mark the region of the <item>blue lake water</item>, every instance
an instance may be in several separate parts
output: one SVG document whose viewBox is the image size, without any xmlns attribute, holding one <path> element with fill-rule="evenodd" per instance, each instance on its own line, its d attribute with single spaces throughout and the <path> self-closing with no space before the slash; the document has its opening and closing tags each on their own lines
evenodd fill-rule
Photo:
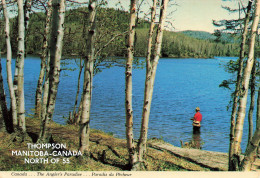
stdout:
<svg viewBox="0 0 260 178">
<path fill-rule="evenodd" d="M 192 127 L 190 118 L 195 114 L 195 107 L 200 106 L 203 117 L 200 139 L 202 144 L 202 149 L 207 150 L 224 152 L 228 152 L 229 142 L 230 115 L 231 111 L 226 108 L 229 102 L 231 91 L 219 88 L 219 84 L 225 79 L 232 77 L 220 65 L 234 58 L 219 57 L 215 59 L 160 59 L 157 71 L 150 117 L 148 136 L 150 138 L 154 137 L 161 138 L 174 145 L 180 146 L 180 140 L 187 142 L 192 140 L 193 136 L 192 131 Z M 90 124 L 92 128 L 99 129 L 108 132 L 112 132 L 116 137 L 125 138 L 125 108 L 124 104 L 125 88 L 125 81 L 124 68 L 116 66 L 109 69 L 105 69 L 94 77 L 93 94 L 91 113 L 91 120 Z M 67 123 L 64 117 L 68 117 L 69 111 L 73 110 L 76 92 L 78 69 L 73 71 L 62 70 L 61 75 L 56 104 L 53 120 L 61 124 Z M 35 98 L 35 94 L 40 66 L 40 59 L 37 57 L 28 57 L 25 61 L 25 99 L 27 113 L 31 113 L 31 109 L 34 108 Z M 133 74 L 133 100 L 134 122 L 134 133 L 135 139 L 139 139 L 139 131 L 140 127 L 142 110 L 145 74 L 145 69 L 134 69 Z M 244 149 L 247 141 L 247 120 L 246 118 L 242 149 Z M 77 68 L 75 60 L 65 60 L 67 67 Z M 5 64 L 5 58 L 2 62 L 4 80 L 6 79 Z M 8 96 L 7 84 L 5 80 L 6 93 Z"/>
</svg>

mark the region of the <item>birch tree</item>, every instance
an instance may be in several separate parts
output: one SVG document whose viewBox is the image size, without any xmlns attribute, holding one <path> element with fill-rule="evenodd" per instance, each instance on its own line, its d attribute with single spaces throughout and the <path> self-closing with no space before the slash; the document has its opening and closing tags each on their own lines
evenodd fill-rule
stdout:
<svg viewBox="0 0 260 178">
<path fill-rule="evenodd" d="M 23 0 L 17 0 L 18 8 L 18 47 L 16 63 L 17 71 L 17 114 L 19 130 L 21 131 L 22 135 L 24 135 L 26 134 L 25 115 L 25 110 L 24 91 L 24 65 L 25 45 L 25 39 L 24 41 L 25 36 L 24 17 L 24 13 L 23 4 L 24 6 Z"/>
<path fill-rule="evenodd" d="M 73 118 L 72 123 L 76 123 L 77 124 L 79 123 L 78 120 L 79 117 L 76 112 L 76 108 L 78 103 L 79 94 L 80 90 L 80 83 L 81 75 L 83 67 L 82 62 L 82 58 L 80 58 L 80 62 L 79 67 L 80 68 L 78 76 L 77 90 L 75 100 L 74 106 L 72 114 Z"/>
<path fill-rule="evenodd" d="M 251 28 L 251 33 L 250 37 L 249 50 L 248 57 L 245 69 L 244 70 L 242 84 L 242 93 L 239 99 L 239 104 L 236 122 L 235 126 L 234 139 L 234 143 L 232 151 L 233 151 L 231 163 L 232 165 L 231 167 L 236 170 L 238 171 L 240 163 L 239 165 L 240 160 L 238 159 L 241 152 L 241 147 L 240 149 L 242 139 L 243 129 L 244 120 L 246 112 L 246 106 L 248 93 L 249 83 L 251 73 L 254 62 L 254 55 L 255 39 L 258 25 L 259 21 L 260 7 L 260 0 L 257 0 L 255 5 L 255 9 L 252 27 Z"/>
<path fill-rule="evenodd" d="M 42 138 L 46 128 L 45 124 L 46 120 L 45 117 L 46 119 L 47 108 L 49 92 L 49 86 L 50 88 L 49 84 L 50 80 L 49 81 L 50 65 L 49 67 L 50 61 L 50 54 L 48 54 L 46 66 L 45 78 L 44 85 L 43 95 L 41 107 L 41 111 L 38 112 L 40 112 L 41 120 L 41 124 L 39 138 L 41 138 Z M 38 140 L 40 143 L 40 139 Z"/>
<path fill-rule="evenodd" d="M 108 23 L 111 23 L 110 18 L 106 16 L 106 13 L 102 13 L 105 11 L 104 10 L 103 8 L 98 8 L 100 7 L 105 4 L 106 4 L 106 0 L 102 0 L 100 1 L 96 1 L 96 14 L 100 11 L 99 18 L 102 20 L 95 19 L 95 37 L 93 38 L 95 42 L 94 44 L 93 65 L 93 77 L 99 72 L 101 71 L 99 67 L 107 64 L 101 63 L 104 61 L 109 58 L 107 57 L 112 54 L 114 55 L 113 44 L 119 37 L 124 36 L 127 32 L 128 31 L 121 33 L 116 33 L 117 29 L 113 29 L 116 31 L 114 31 L 109 28 L 104 29 L 102 27 L 107 26 Z M 72 114 L 70 111 L 69 122 L 70 123 L 79 124 L 80 118 L 82 111 L 82 106 L 83 98 L 82 94 L 81 97 L 77 112 L 76 113 L 76 108 L 78 104 L 78 98 L 80 97 L 79 92 L 80 86 L 81 74 L 84 64 L 79 64 L 79 69 L 80 67 L 78 78 L 77 90 L 76 95 L 74 107 Z M 85 18 L 89 21 L 89 18 L 90 12 L 88 13 L 84 11 L 79 12 L 83 14 L 82 27 L 82 39 L 87 39 L 88 40 L 86 29 L 92 27 L 92 24 L 89 22 L 86 22 Z M 86 47 L 86 42 L 82 42 L 84 43 L 82 45 L 80 41 L 79 46 L 83 47 L 79 50 L 80 60 L 84 59 L 88 54 L 86 54 L 89 47 Z M 84 87 L 87 83 L 87 80 L 84 80 L 83 85 Z M 89 25 L 87 28 L 85 26 Z M 96 18 L 99 16 L 96 15 Z M 101 28 L 99 29 L 100 26 Z"/>
<path fill-rule="evenodd" d="M 126 87 L 125 92 L 125 101 L 126 121 L 126 133 L 127 145 L 129 156 L 129 162 L 130 166 L 133 166 L 137 161 L 137 155 L 135 149 L 134 137 L 133 130 L 133 119 L 132 98 L 132 71 L 134 55 L 134 48 L 135 32 L 136 20 L 137 0 L 131 0 L 130 11 L 130 19 L 129 30 L 127 48 L 127 54 L 128 54 L 126 63 L 125 74 Z"/>
<path fill-rule="evenodd" d="M 25 0 L 24 5 L 23 9 L 24 7 L 24 21 L 25 31 L 26 31 L 28 30 L 30 15 L 32 5 L 33 1 L 32 3 L 33 0 Z"/>
<path fill-rule="evenodd" d="M 250 105 L 248 115 L 248 145 L 249 145 L 253 136 L 253 115 L 255 104 L 255 91 L 256 85 L 255 87 L 256 79 L 257 66 L 257 61 L 255 58 L 254 62 L 251 75 L 250 84 L 250 94 L 251 98 L 250 101 Z"/>
<path fill-rule="evenodd" d="M 252 2 L 253 1 L 249 0 L 247 8 L 247 11 L 244 23 L 244 25 L 240 47 L 239 66 L 237 76 L 237 81 L 234 95 L 233 102 L 232 112 L 231 116 L 230 135 L 229 157 L 229 170 L 232 170 L 232 158 L 231 158 L 234 153 L 233 152 L 235 128 L 235 120 L 237 112 L 237 108 L 239 93 L 241 90 L 241 85 L 242 75 L 243 71 L 244 57 L 246 42 L 248 31 L 248 27 L 250 16 L 252 6 Z"/>
<path fill-rule="evenodd" d="M 52 36 L 50 44 L 50 60 L 49 83 L 48 98 L 46 110 L 46 114 L 44 118 L 42 118 L 42 129 L 39 137 L 38 142 L 48 142 L 51 134 L 50 131 L 50 122 L 51 122 L 55 106 L 57 92 L 58 88 L 60 71 L 60 63 L 62 52 L 64 32 L 65 7 L 65 0 L 54 0 L 53 3 L 53 8 L 52 29 Z"/>
<path fill-rule="evenodd" d="M 17 111 L 17 105 L 16 98 L 13 85 L 12 72 L 11 64 L 12 60 L 12 51 L 10 35 L 10 31 L 9 18 L 7 10 L 6 1 L 4 0 L 2 0 L 3 11 L 5 20 L 5 29 L 6 47 L 7 48 L 6 63 L 7 79 L 9 90 L 10 98 L 11 108 L 10 106 L 11 111 L 13 127 L 12 129 L 15 131 L 17 131 L 18 126 Z"/>
<path fill-rule="evenodd" d="M 151 23 L 149 32 L 148 43 L 147 55 L 146 60 L 146 75 L 144 95 L 144 101 L 141 127 L 139 140 L 137 148 L 136 148 L 134 140 L 133 131 L 133 121 L 132 98 L 132 63 L 134 55 L 134 39 L 136 11 L 136 6 L 137 2 L 133 0 L 130 7 L 130 23 L 129 27 L 128 48 L 128 56 L 126 66 L 126 96 L 125 100 L 126 106 L 126 130 L 127 144 L 129 155 L 129 163 L 132 170 L 142 170 L 144 167 L 144 160 L 146 153 L 147 136 L 150 111 L 151 107 L 152 97 L 156 71 L 161 52 L 161 48 L 163 33 L 164 26 L 166 15 L 167 8 L 169 0 L 162 0 L 160 8 L 161 8 L 159 20 L 159 24 L 157 30 L 155 43 L 153 43 L 153 36 L 155 23 L 156 11 L 157 0 L 154 0 L 151 13 Z M 154 44 L 154 52 L 151 51 Z"/>
<path fill-rule="evenodd" d="M 138 162 L 143 162 L 143 156 L 145 153 L 146 149 L 147 129 L 145 128 L 147 125 L 149 120 L 150 108 L 149 101 L 151 102 L 151 100 L 148 101 L 149 102 L 144 102 L 148 99 L 151 99 L 149 94 L 152 94 L 147 92 L 148 88 L 151 89 L 150 81 L 149 75 L 151 78 L 151 69 L 152 71 L 151 61 L 153 41 L 153 37 L 155 24 L 156 10 L 157 0 L 153 0 L 153 5 L 151 9 L 151 20 L 148 38 L 147 54 L 146 59 L 146 78 L 145 82 L 144 99 L 143 112 L 142 119 L 142 123 L 140 132 L 140 136 L 138 148 L 139 148 L 138 153 L 139 153 L 138 158 Z M 141 165 L 135 164 L 133 168 L 134 169 L 140 169 Z"/>
<path fill-rule="evenodd" d="M 18 93 L 18 82 L 20 74 L 19 71 L 21 67 L 20 65 L 22 65 L 19 58 L 24 58 L 26 50 L 26 45 L 25 41 L 26 35 L 28 29 L 29 23 L 29 15 L 31 10 L 32 0 L 25 0 L 25 2 L 23 1 L 20 2 L 17 0 L 18 6 L 18 45 L 18 53 L 23 47 L 23 55 L 20 57 L 18 57 L 16 63 L 15 68 L 14 81 L 13 81 L 16 97 L 17 95 L 17 99 L 19 98 L 18 95 L 21 95 L 19 94 Z M 22 29 L 23 33 L 22 40 L 20 37 L 22 36 L 19 36 Z M 23 46 L 20 46 L 19 48 L 19 40 L 21 45 L 22 43 L 23 40 Z M 22 22 L 23 24 L 23 25 L 21 24 Z M 17 102 L 18 104 L 18 101 Z"/>
<path fill-rule="evenodd" d="M 250 141 L 250 145 L 249 143 L 245 152 L 244 157 L 244 158 L 241 164 L 240 169 L 240 170 L 245 171 L 250 171 L 252 164 L 255 160 L 257 152 L 257 148 L 259 147 L 260 139 L 260 90 L 258 90 L 257 108 L 257 116 L 256 129 L 252 138 Z"/>
<path fill-rule="evenodd" d="M 48 7 L 46 15 L 45 28 L 44 33 L 42 50 L 41 59 L 41 67 L 38 81 L 36 90 L 35 101 L 35 109 L 36 117 L 37 117 L 41 118 L 42 102 L 43 86 L 44 76 L 46 73 L 46 79 L 47 81 L 48 77 L 46 70 L 46 66 L 48 54 L 49 50 L 48 45 L 50 31 L 50 27 L 52 11 L 52 0 L 49 0 L 48 3 Z M 45 87 L 47 87 L 46 85 Z"/>
<path fill-rule="evenodd" d="M 84 69 L 84 83 L 82 95 L 82 108 L 80 122 L 79 143 L 79 150 L 83 153 L 88 153 L 89 151 L 89 139 L 90 129 L 89 125 L 90 119 L 90 111 L 91 103 L 92 91 L 93 79 L 94 71 L 93 73 L 95 48 L 94 49 L 96 30 L 95 28 L 96 24 L 96 1 L 94 0 L 90 0 L 89 3 L 89 21 L 90 25 L 87 38 L 86 45 L 87 54 L 84 63 L 85 68 Z"/>
<path fill-rule="evenodd" d="M 146 78 L 145 82 L 144 101 L 142 119 L 142 123 L 140 132 L 139 145 L 138 144 L 139 150 L 139 162 L 143 161 L 143 158 L 146 152 L 146 148 L 147 138 L 148 128 L 149 118 L 151 106 L 153 91 L 156 72 L 157 67 L 161 52 L 162 41 L 163 35 L 164 25 L 166 17 L 166 13 L 169 0 L 162 0 L 159 24 L 157 30 L 155 45 L 154 52 L 150 59 L 151 46 L 148 46 L 148 55 L 146 59 Z M 152 33 L 152 29 L 151 32 L 149 33 Z M 152 38 L 152 36 L 149 37 Z"/>
</svg>

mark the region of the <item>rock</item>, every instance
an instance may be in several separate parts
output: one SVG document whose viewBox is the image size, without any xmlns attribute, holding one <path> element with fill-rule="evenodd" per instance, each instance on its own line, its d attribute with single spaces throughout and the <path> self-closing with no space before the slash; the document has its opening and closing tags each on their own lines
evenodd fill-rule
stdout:
<svg viewBox="0 0 260 178">
<path fill-rule="evenodd" d="M 154 142 L 148 144 L 150 147 L 161 150 L 165 150 L 175 155 L 186 159 L 197 164 L 215 171 L 227 171 L 228 169 L 228 154 L 226 153 L 217 152 L 201 150 L 197 149 L 193 149 L 176 147 L 168 143 Z"/>
</svg>

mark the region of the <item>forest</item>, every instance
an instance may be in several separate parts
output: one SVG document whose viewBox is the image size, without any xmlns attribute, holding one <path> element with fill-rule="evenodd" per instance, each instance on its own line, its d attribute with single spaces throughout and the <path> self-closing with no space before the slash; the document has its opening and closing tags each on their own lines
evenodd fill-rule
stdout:
<svg viewBox="0 0 260 178">
<path fill-rule="evenodd" d="M 206 32 L 179 32 L 165 31 L 163 38 L 162 57 L 195 58 L 212 58 L 215 56 L 237 56 L 239 52 L 238 49 L 238 44 L 233 41 L 228 42 L 224 40 L 220 42 L 215 42 L 215 36 L 211 35 L 207 39 L 197 38 L 197 37 Z M 125 11 L 119 9 L 109 8 L 103 8 L 105 7 L 97 9 L 97 32 L 101 38 L 105 36 L 108 39 L 98 38 L 99 40 L 96 46 L 101 46 L 104 42 L 109 40 L 109 36 L 105 34 L 113 30 L 113 35 L 119 35 L 111 44 L 104 49 L 110 56 L 126 56 L 127 53 L 123 44 L 126 40 L 127 22 L 129 14 Z M 84 17 L 87 16 L 88 10 L 87 6 L 66 11 L 64 42 L 63 56 L 71 57 L 80 55 L 81 43 L 82 30 L 84 25 L 87 27 L 88 23 Z M 30 14 L 30 21 L 27 32 L 26 49 L 26 54 L 40 55 L 41 51 L 41 42 L 43 39 L 44 27 L 46 15 L 41 12 L 34 12 Z M 135 46 L 136 44 L 135 56 L 146 56 L 145 51 L 147 44 L 147 40 L 146 40 L 149 29 L 150 22 L 144 19 L 140 18 L 138 22 L 136 33 L 136 39 Z M 17 16 L 10 19 L 10 26 L 11 42 L 13 51 L 16 51 L 17 47 L 16 38 L 17 30 Z M 1 44 L 0 48 L 2 53 L 6 53 L 5 49 L 6 49 L 3 36 L 5 31 L 1 30 Z M 0 22 L 1 29 L 4 29 L 3 17 Z M 86 12 L 85 16 L 82 12 Z M 225 36 L 224 32 L 222 36 Z M 112 33 L 110 37 L 112 37 Z"/>
<path fill-rule="evenodd" d="M 158 63 L 161 57 L 191 58 L 211 58 L 215 56 L 239 56 L 236 62 L 230 62 L 229 66 L 238 78 L 232 81 L 236 88 L 232 95 L 232 111 L 230 121 L 230 141 L 227 166 L 229 171 L 250 171 L 255 162 L 259 160 L 258 155 L 260 136 L 260 89 L 258 93 L 257 104 L 255 108 L 257 62 L 256 58 L 257 34 L 260 12 L 260 0 L 253 1 L 249 0 L 246 8 L 237 10 L 244 12 L 244 16 L 239 16 L 240 24 L 236 24 L 234 19 L 232 29 L 235 34 L 241 36 L 238 43 L 230 43 L 219 40 L 222 32 L 218 31 L 215 34 L 218 38 L 205 40 L 191 37 L 180 33 L 166 31 L 167 16 L 173 1 L 167 0 L 154 0 L 149 2 L 149 21 L 138 17 L 145 1 L 131 0 L 129 11 L 105 7 L 110 1 L 102 0 L 90 0 L 86 3 L 62 0 L 23 0 L 11 1 L 1 0 L 1 52 L 5 55 L 8 90 L 5 91 L 2 72 L 4 66 L 0 66 L 0 137 L 8 139 L 0 139 L 2 149 L 0 151 L 4 156 L 0 158 L 0 163 L 4 170 L 44 170 L 45 166 L 50 170 L 99 170 L 103 168 L 98 165 L 116 167 L 116 170 L 129 170 L 133 171 L 150 170 L 206 170 L 207 167 L 185 168 L 181 160 L 174 163 L 163 160 L 171 158 L 167 153 L 163 153 L 159 162 L 156 151 L 148 147 L 148 128 Z M 124 103 L 125 115 L 125 140 L 118 140 L 99 131 L 94 131 L 90 128 L 92 95 L 94 89 L 93 84 L 96 67 L 108 58 L 117 56 L 124 57 L 125 93 Z M 61 60 L 72 56 L 76 57 L 80 60 L 77 91 L 74 110 L 70 114 L 68 121 L 69 125 L 61 126 L 53 122 L 56 100 L 60 81 L 61 65 Z M 28 54 L 40 55 L 41 63 L 35 97 L 35 105 L 33 117 L 27 117 L 25 109 L 24 70 L 25 59 Z M 145 75 L 141 121 L 139 139 L 134 138 L 133 79 L 134 59 L 139 56 L 144 57 L 146 71 Z M 248 99 L 250 100 L 248 145 L 245 152 L 241 152 L 241 143 Z M 35 166 L 21 164 L 14 156 L 28 156 L 32 159 L 26 158 L 27 163 L 42 163 Z M 12 151 L 21 148 L 45 149 L 43 152 Z M 45 163 L 57 163 L 60 157 L 64 162 L 55 167 Z M 222 24 L 230 32 L 230 21 Z M 252 113 L 256 111 L 256 123 L 254 128 Z M 53 158 L 53 152 L 58 153 L 59 158 Z M 38 156 L 41 153 L 42 158 L 34 158 L 29 156 Z M 10 106 L 7 106 L 6 99 L 10 99 Z M 84 87 L 80 93 L 79 88 L 80 84 Z M 11 14 L 16 14 L 18 16 L 10 18 Z M 16 61 L 13 70 L 12 61 Z M 9 93 L 10 98 L 5 97 L 7 92 Z M 81 7 L 72 8 L 76 4 Z M 84 80 L 79 80 L 82 74 Z M 65 155 L 72 157 L 71 161 Z M 11 163 L 14 158 L 15 164 Z"/>
</svg>

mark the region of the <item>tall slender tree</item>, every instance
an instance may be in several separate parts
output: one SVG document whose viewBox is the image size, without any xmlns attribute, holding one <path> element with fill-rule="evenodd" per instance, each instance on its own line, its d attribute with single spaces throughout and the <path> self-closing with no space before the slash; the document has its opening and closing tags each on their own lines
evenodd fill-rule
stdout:
<svg viewBox="0 0 260 178">
<path fill-rule="evenodd" d="M 50 64 L 49 62 L 50 67 L 49 76 L 49 85 L 48 98 L 45 118 L 42 119 L 42 129 L 40 133 L 39 140 L 37 141 L 42 142 L 48 142 L 51 135 L 50 130 L 50 122 L 51 122 L 55 106 L 58 87 L 59 82 L 60 70 L 60 63 L 62 52 L 63 43 L 64 31 L 65 9 L 65 0 L 54 0 L 53 3 L 53 8 L 52 29 L 52 36 L 50 44 Z"/>
<path fill-rule="evenodd" d="M 148 129 L 149 118 L 151 106 L 153 91 L 156 72 L 158 62 L 160 58 L 162 42 L 164 26 L 168 4 L 169 0 L 162 0 L 161 5 L 161 9 L 159 23 L 157 30 L 155 43 L 154 52 L 151 57 L 151 59 L 149 55 L 151 51 L 151 47 L 149 45 L 148 48 L 148 55 L 146 59 L 146 78 L 145 82 L 144 101 L 142 119 L 142 123 L 140 132 L 139 145 L 138 143 L 139 153 L 139 162 L 143 161 L 143 157 L 145 156 L 146 152 L 147 137 Z M 151 35 L 150 38 L 152 37 Z"/>
<path fill-rule="evenodd" d="M 255 91 L 256 85 L 255 87 L 256 81 L 257 64 L 257 60 L 255 58 L 254 62 L 251 75 L 250 84 L 250 94 L 251 98 L 250 101 L 250 105 L 248 115 L 248 145 L 249 145 L 252 139 L 253 135 L 253 115 L 255 104 Z"/>
<path fill-rule="evenodd" d="M 78 102 L 79 95 L 80 89 L 80 83 L 81 75 L 83 67 L 82 62 L 82 58 L 80 58 L 80 62 L 79 66 L 80 68 L 78 77 L 77 90 L 75 100 L 73 111 L 72 115 L 73 117 L 73 118 L 72 122 L 77 124 L 79 123 L 78 120 L 79 116 L 77 116 L 76 109 Z"/>
<path fill-rule="evenodd" d="M 257 114 L 256 129 L 251 140 L 250 139 L 250 144 L 248 144 L 247 148 L 244 155 L 244 158 L 241 164 L 240 169 L 240 170 L 245 171 L 250 171 L 252 166 L 252 164 L 257 156 L 257 148 L 259 147 L 260 141 L 260 90 L 258 90 L 257 108 Z"/>
<path fill-rule="evenodd" d="M 241 85 L 242 85 L 241 89 L 242 89 L 240 98 L 239 99 L 239 104 L 236 122 L 235 126 L 234 139 L 234 143 L 232 151 L 233 152 L 232 157 L 232 164 L 232 169 L 238 170 L 239 168 L 240 160 L 238 159 L 241 152 L 241 143 L 243 131 L 243 127 L 246 110 L 247 99 L 249 86 L 250 77 L 252 69 L 254 62 L 254 55 L 255 39 L 258 25 L 259 21 L 260 9 L 260 0 L 257 0 L 255 5 L 255 9 L 252 27 L 251 28 L 251 33 L 250 37 L 249 50 L 248 57 L 245 69 L 244 68 L 243 79 Z"/>
<path fill-rule="evenodd" d="M 24 91 L 24 65 L 25 45 L 25 39 L 24 41 L 25 35 L 24 16 L 24 11 L 23 7 L 24 3 L 23 0 L 17 0 L 18 8 L 18 46 L 16 63 L 17 71 L 17 114 L 19 130 L 21 131 L 22 135 L 26 136 L 25 135 L 26 133 L 25 116 L 25 110 Z"/>
<path fill-rule="evenodd" d="M 4 0 L 2 0 L 3 11 L 5 20 L 5 28 L 6 46 L 7 49 L 6 62 L 7 78 L 9 90 L 11 103 L 11 108 L 10 106 L 12 119 L 13 126 L 12 130 L 16 131 L 18 127 L 17 110 L 17 105 L 16 98 L 13 85 L 12 72 L 11 64 L 12 60 L 12 51 L 10 35 L 10 31 L 9 18 L 7 10 L 6 1 Z"/>
<path fill-rule="evenodd" d="M 25 0 L 24 3 L 23 9 L 24 11 L 24 20 L 25 36 L 25 57 L 26 55 L 27 47 L 26 43 L 27 44 L 26 42 L 28 37 L 28 32 L 29 22 L 31 10 L 33 2 L 33 0 Z"/>
<path fill-rule="evenodd" d="M 232 112 L 231 116 L 230 133 L 230 137 L 229 156 L 229 170 L 233 170 L 232 165 L 232 157 L 234 149 L 233 148 L 234 144 L 235 120 L 237 112 L 237 106 L 238 102 L 239 94 L 241 90 L 241 85 L 243 69 L 245 49 L 248 31 L 248 27 L 250 16 L 252 5 L 252 1 L 250 0 L 248 3 L 246 16 L 245 18 L 244 25 L 240 47 L 240 51 L 239 62 L 239 66 L 237 74 L 236 86 L 234 94 Z"/>
<path fill-rule="evenodd" d="M 30 14 L 33 1 L 34 0 L 25 0 L 24 5 L 23 9 L 24 7 L 24 21 L 25 31 L 27 32 L 29 25 Z"/>
<path fill-rule="evenodd" d="M 125 82 L 126 80 L 125 88 L 126 86 L 125 93 L 125 101 L 126 121 L 126 130 L 127 146 L 129 154 L 129 163 L 131 167 L 137 162 L 137 155 L 135 149 L 134 137 L 133 130 L 133 119 L 132 98 L 132 71 L 134 55 L 134 44 L 135 36 L 136 16 L 137 4 L 137 0 L 131 0 L 130 11 L 130 19 L 129 30 L 127 46 L 127 54 L 128 54 L 126 63 L 125 74 Z"/>
<path fill-rule="evenodd" d="M 146 150 L 146 141 L 147 137 L 149 116 L 150 112 L 151 100 L 152 91 L 149 91 L 153 85 L 151 82 L 154 82 L 154 77 L 153 80 L 151 74 L 153 69 L 152 64 L 153 60 L 150 59 L 154 57 L 154 54 L 152 54 L 153 41 L 153 37 L 155 25 L 156 12 L 157 0 L 153 0 L 153 5 L 151 9 L 151 20 L 148 38 L 147 54 L 146 59 L 146 76 L 144 94 L 143 114 L 142 115 L 142 123 L 140 133 L 140 139 L 138 144 L 139 152 L 139 161 L 142 161 L 144 155 Z"/>
<path fill-rule="evenodd" d="M 49 82 L 50 82 L 49 78 L 50 66 L 49 67 L 50 61 L 50 53 L 48 53 L 47 61 L 46 66 L 45 78 L 44 85 L 42 100 L 41 109 L 40 116 L 41 114 L 41 124 L 39 138 L 42 138 L 45 131 L 43 130 L 46 129 L 45 123 L 46 121 L 47 108 L 49 92 Z M 43 140 L 39 139 L 38 138 L 38 142 L 40 142 Z"/>
<path fill-rule="evenodd" d="M 90 25 L 87 38 L 86 45 L 86 57 L 84 61 L 84 83 L 82 95 L 82 108 L 80 122 L 79 144 L 79 150 L 83 153 L 88 153 L 89 149 L 89 142 L 90 126 L 89 128 L 90 120 L 90 113 L 92 94 L 93 77 L 94 73 L 93 67 L 94 67 L 95 44 L 96 28 L 96 0 L 89 0 L 89 21 Z"/>
<path fill-rule="evenodd" d="M 49 50 L 48 45 L 50 32 L 50 28 L 52 11 L 52 0 L 49 0 L 48 2 L 48 6 L 46 14 L 45 28 L 44 33 L 42 50 L 41 57 L 41 67 L 38 81 L 36 90 L 35 101 L 35 109 L 36 117 L 37 117 L 41 118 L 42 104 L 43 86 L 44 76 L 46 73 L 46 80 L 48 79 L 46 70 L 46 66 L 48 55 Z"/>
<path fill-rule="evenodd" d="M 136 4 L 137 2 L 133 0 L 130 7 L 130 20 L 128 42 L 128 56 L 126 66 L 126 96 L 125 100 L 126 108 L 126 130 L 127 144 L 129 155 L 129 165 L 132 170 L 142 170 L 145 166 L 144 161 L 146 153 L 147 136 L 150 111 L 151 107 L 152 97 L 156 71 L 158 62 L 160 57 L 164 25 L 169 0 L 161 0 L 161 8 L 158 27 L 157 28 L 155 43 L 153 43 L 153 36 L 155 23 L 156 11 L 157 0 L 154 0 L 151 12 L 151 21 L 148 39 L 148 45 L 146 61 L 146 75 L 144 95 L 144 101 L 141 127 L 139 141 L 136 149 L 133 133 L 133 121 L 132 98 L 132 63 L 134 56 L 134 35 L 136 24 L 135 25 L 136 9 Z M 154 44 L 154 51 L 152 54 L 152 48 Z"/>
</svg>

